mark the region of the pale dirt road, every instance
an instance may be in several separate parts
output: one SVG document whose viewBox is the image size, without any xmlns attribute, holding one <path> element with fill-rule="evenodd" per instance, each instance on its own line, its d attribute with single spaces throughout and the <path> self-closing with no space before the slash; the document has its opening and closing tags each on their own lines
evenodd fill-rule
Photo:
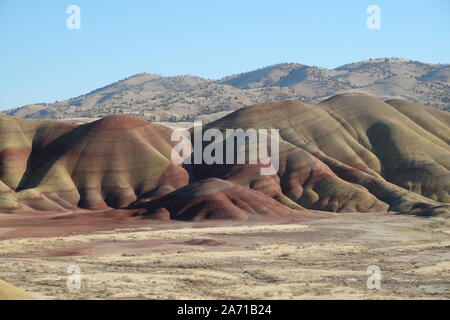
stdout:
<svg viewBox="0 0 450 320">
<path fill-rule="evenodd" d="M 0 239 L 0 279 L 45 298 L 56 299 L 292 299 L 450 299 L 450 221 L 433 218 L 427 219 L 409 216 L 361 214 L 339 214 L 332 218 L 288 224 L 255 224 L 249 225 L 227 222 L 211 224 L 176 223 L 165 226 L 123 229 L 47 238 Z M 78 265 L 81 271 L 81 289 L 71 291 L 66 288 L 69 265 Z M 381 289 L 369 290 L 366 285 L 368 276 L 366 272 L 369 265 L 377 265 L 381 270 Z M 9 231 L 0 229 L 0 238 Z"/>
</svg>

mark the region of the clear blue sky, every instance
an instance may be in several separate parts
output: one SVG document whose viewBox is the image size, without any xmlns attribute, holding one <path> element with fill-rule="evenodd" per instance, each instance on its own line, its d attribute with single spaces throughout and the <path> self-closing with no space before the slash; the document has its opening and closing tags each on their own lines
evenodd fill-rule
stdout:
<svg viewBox="0 0 450 320">
<path fill-rule="evenodd" d="M 347 63 L 371 58 L 396 56 L 434 63 L 450 63 L 450 0 L 395 1 L 387 0 L 308 1 L 292 0 L 265 1 L 261 0 L 210 0 L 150 1 L 52 0 L 44 1 L 0 0 L 0 110 L 37 102 L 52 102 L 80 95 L 136 73 L 145 72 L 167 75 L 191 74 L 209 78 L 216 78 L 282 62 L 294 62 L 331 68 Z M 366 8 L 373 3 L 381 8 L 381 30 L 368 30 Z M 81 10 L 81 30 L 67 30 L 67 7 L 72 4 L 78 5 Z"/>
</svg>

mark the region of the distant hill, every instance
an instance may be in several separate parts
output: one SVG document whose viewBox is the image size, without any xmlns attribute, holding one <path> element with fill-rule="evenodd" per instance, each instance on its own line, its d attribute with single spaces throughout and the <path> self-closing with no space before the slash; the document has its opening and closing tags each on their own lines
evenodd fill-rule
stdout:
<svg viewBox="0 0 450 320">
<path fill-rule="evenodd" d="M 161 121 L 191 121 L 196 119 L 208 122 L 219 118 L 243 107 L 268 101 L 277 101 L 289 99 L 309 103 L 317 103 L 336 94 L 351 91 L 363 91 L 371 93 L 383 100 L 392 99 L 402 99 L 435 107 L 444 110 L 450 110 L 450 64 L 431 64 L 396 58 L 385 58 L 365 61 L 344 65 L 333 70 L 294 63 L 283 63 L 236 75 L 229 76 L 219 80 L 211 80 L 193 76 L 164 77 L 146 73 L 138 74 L 78 97 L 50 104 L 33 104 L 5 112 L 9 115 L 25 118 L 50 119 L 75 118 L 99 118 L 115 114 L 128 114 L 148 120 Z"/>
</svg>

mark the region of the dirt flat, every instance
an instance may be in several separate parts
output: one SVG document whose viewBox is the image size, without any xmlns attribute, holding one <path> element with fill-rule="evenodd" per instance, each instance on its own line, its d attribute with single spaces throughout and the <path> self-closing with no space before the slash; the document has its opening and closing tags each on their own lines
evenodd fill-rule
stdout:
<svg viewBox="0 0 450 320">
<path fill-rule="evenodd" d="M 3 221 L 11 216 L 0 216 L 0 278 L 15 286 L 47 299 L 280 299 L 450 299 L 450 224 L 448 220 L 436 218 L 421 218 L 401 215 L 361 214 L 339 214 L 331 218 L 296 222 L 226 222 L 204 223 L 180 222 L 134 225 L 112 230 L 97 231 L 85 230 L 81 233 L 60 235 L 18 236 L 16 229 Z M 69 266 L 78 266 L 81 273 L 81 289 L 69 290 L 66 286 Z M 372 264 L 381 269 L 380 289 L 367 289 L 367 269 Z"/>
</svg>

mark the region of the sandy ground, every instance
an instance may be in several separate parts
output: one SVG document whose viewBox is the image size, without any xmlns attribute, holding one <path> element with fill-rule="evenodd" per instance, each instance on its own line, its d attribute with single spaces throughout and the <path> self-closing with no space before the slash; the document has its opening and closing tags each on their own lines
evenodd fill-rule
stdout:
<svg viewBox="0 0 450 320">
<path fill-rule="evenodd" d="M 249 225 L 234 222 L 206 223 L 175 222 L 168 224 L 147 224 L 130 228 L 37 238 L 14 238 L 13 228 L 0 227 L 0 279 L 43 298 L 50 299 L 315 299 L 450 299 L 450 221 L 436 218 L 427 219 L 409 216 L 362 214 L 340 214 L 331 218 L 286 224 L 274 223 L 253 223 Z M 381 271 L 380 289 L 367 289 L 367 267 L 377 265 Z M 81 273 L 81 289 L 68 290 L 69 266 L 77 266 Z"/>
</svg>

